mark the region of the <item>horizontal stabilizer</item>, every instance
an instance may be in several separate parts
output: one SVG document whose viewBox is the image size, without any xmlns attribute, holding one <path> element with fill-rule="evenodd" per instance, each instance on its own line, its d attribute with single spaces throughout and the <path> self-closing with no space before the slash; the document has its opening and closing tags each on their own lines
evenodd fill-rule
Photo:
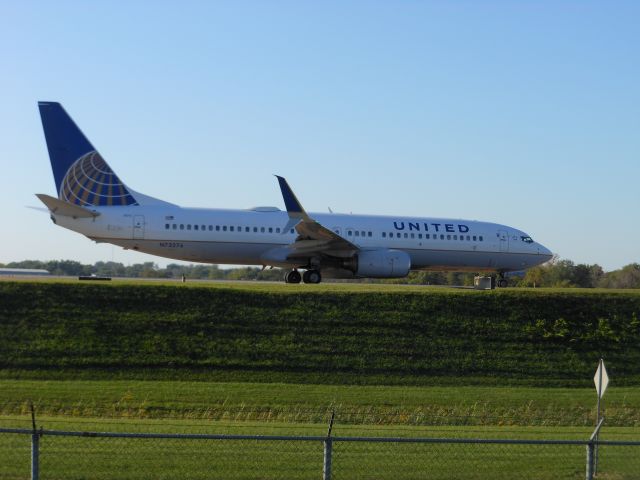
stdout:
<svg viewBox="0 0 640 480">
<path fill-rule="evenodd" d="M 99 213 L 77 205 L 69 203 L 54 197 L 44 194 L 35 194 L 48 208 L 51 212 L 57 215 L 61 215 L 76 218 L 94 218 L 100 215 Z"/>
</svg>

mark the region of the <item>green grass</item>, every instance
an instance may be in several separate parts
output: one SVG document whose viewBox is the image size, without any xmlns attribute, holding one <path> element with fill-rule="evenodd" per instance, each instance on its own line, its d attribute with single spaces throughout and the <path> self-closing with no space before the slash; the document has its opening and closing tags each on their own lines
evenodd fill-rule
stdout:
<svg viewBox="0 0 640 480">
<path fill-rule="evenodd" d="M 38 415 L 97 418 L 178 419 L 300 423 L 325 425 L 332 411 L 336 412 L 337 425 L 370 425 L 437 426 L 441 425 L 590 426 L 595 423 L 595 390 L 591 388 L 582 389 L 517 387 L 441 387 L 311 385 L 307 384 L 106 380 L 96 381 L 78 381 L 0 380 L 0 415 L 28 414 L 30 402 L 35 404 Z M 609 426 L 640 426 L 640 388 L 619 387 L 611 385 L 603 401 L 603 409 Z"/>
<path fill-rule="evenodd" d="M 123 478 L 130 479 L 157 478 L 283 478 L 304 479 L 319 478 L 322 471 L 323 442 L 263 441 L 234 440 L 224 441 L 204 440 L 70 438 L 45 436 L 41 440 L 40 468 L 44 478 L 99 479 Z M 369 443 L 335 442 L 333 446 L 333 478 L 389 479 L 440 478 L 512 478 L 575 479 L 584 477 L 585 451 L 583 446 L 480 445 Z M 39 420 L 46 428 L 119 432 L 249 434 L 270 435 L 324 435 L 326 426 L 282 423 L 175 420 L 170 421 L 146 420 L 63 419 L 43 417 Z M 336 425 L 334 436 L 387 436 L 445 438 L 568 439 L 583 440 L 589 436 L 590 428 L 562 427 L 419 427 Z M 30 446 L 28 436 L 0 434 L 0 478 L 28 479 Z M 600 447 L 600 478 L 636 479 L 639 466 L 638 447 Z M 637 439 L 637 430 L 613 427 L 606 430 L 606 439 Z M 15 419 L 17 425 L 25 419 Z"/>
<path fill-rule="evenodd" d="M 490 291 L 477 291 L 468 287 L 454 287 L 433 285 L 390 284 L 378 283 L 338 282 L 334 283 L 330 280 L 317 285 L 307 284 L 285 284 L 284 282 L 254 281 L 205 280 L 193 279 L 183 283 L 179 279 L 137 278 L 121 278 L 115 277 L 109 282 L 98 282 L 100 286 L 120 286 L 124 285 L 137 286 L 145 285 L 152 286 L 164 286 L 186 288 L 203 288 L 241 290 L 269 293 L 286 293 L 327 292 L 350 293 L 379 293 L 410 292 L 431 294 L 440 292 L 445 294 L 453 292 L 474 295 L 498 295 L 504 292 L 521 292 L 536 293 L 540 295 L 569 293 L 574 294 L 594 294 L 598 295 L 607 294 L 640 295 L 640 289 L 580 288 L 509 288 Z M 80 281 L 75 277 L 0 277 L 0 282 L 15 283 L 59 283 L 71 285 L 80 285 L 93 284 L 89 281 Z"/>
<path fill-rule="evenodd" d="M 587 439 L 595 419 L 595 393 L 591 381 L 599 357 L 604 356 L 612 381 L 604 399 L 605 439 L 639 439 L 640 415 L 640 296 L 637 291 L 509 290 L 490 292 L 384 285 L 298 285 L 116 281 L 106 285 L 48 280 L 0 282 L 0 427 L 30 427 L 29 402 L 35 403 L 38 424 L 50 429 L 158 432 L 324 435 L 331 411 L 336 411 L 335 435 Z M 65 438 L 43 437 L 41 469 L 50 478 L 319 478 L 322 470 L 322 444 L 148 441 Z M 334 478 L 465 478 L 584 478 L 584 447 L 437 446 L 339 443 L 334 446 Z M 29 439 L 0 434 L 0 478 L 29 478 Z M 638 478 L 638 448 L 611 448 L 602 459 L 603 478 Z"/>
<path fill-rule="evenodd" d="M 246 288 L 228 284 L 192 285 L 128 282 L 103 285 L 45 281 L 39 282 L 0 282 L 0 378 L 118 378 L 280 382 L 297 383 L 438 385 L 463 384 L 587 386 L 598 358 L 603 356 L 618 384 L 640 385 L 640 295 L 633 293 L 565 291 L 510 291 L 490 292 L 351 285 L 318 286 L 252 285 Z"/>
</svg>

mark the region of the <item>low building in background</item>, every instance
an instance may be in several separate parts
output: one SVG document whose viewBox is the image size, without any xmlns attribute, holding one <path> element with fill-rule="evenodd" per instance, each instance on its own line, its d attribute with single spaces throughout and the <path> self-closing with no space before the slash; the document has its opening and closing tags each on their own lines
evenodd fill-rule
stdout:
<svg viewBox="0 0 640 480">
<path fill-rule="evenodd" d="M 0 276 L 49 276 L 50 272 L 46 270 L 42 269 L 32 269 L 12 268 L 8 268 L 0 267 Z"/>
</svg>

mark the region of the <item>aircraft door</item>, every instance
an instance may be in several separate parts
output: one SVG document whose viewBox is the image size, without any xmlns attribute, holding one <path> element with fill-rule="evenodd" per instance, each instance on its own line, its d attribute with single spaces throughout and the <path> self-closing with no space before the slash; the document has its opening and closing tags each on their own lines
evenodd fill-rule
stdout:
<svg viewBox="0 0 640 480">
<path fill-rule="evenodd" d="M 507 232 L 503 230 L 498 231 L 499 243 L 500 252 L 508 252 L 509 250 L 509 236 Z"/>
<path fill-rule="evenodd" d="M 145 231 L 145 220 L 144 216 L 140 215 L 134 215 L 133 218 L 133 239 L 143 239 Z"/>
</svg>

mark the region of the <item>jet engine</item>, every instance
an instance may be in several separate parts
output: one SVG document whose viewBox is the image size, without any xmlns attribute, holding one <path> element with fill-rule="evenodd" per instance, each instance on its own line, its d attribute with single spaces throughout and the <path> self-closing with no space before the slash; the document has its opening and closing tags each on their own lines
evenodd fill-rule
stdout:
<svg viewBox="0 0 640 480">
<path fill-rule="evenodd" d="M 410 257 L 406 252 L 390 249 L 381 249 L 377 250 L 362 251 L 353 257 L 345 260 L 344 268 L 351 271 L 357 277 L 384 278 L 398 278 L 407 276 L 411 267 L 411 261 Z"/>
</svg>

